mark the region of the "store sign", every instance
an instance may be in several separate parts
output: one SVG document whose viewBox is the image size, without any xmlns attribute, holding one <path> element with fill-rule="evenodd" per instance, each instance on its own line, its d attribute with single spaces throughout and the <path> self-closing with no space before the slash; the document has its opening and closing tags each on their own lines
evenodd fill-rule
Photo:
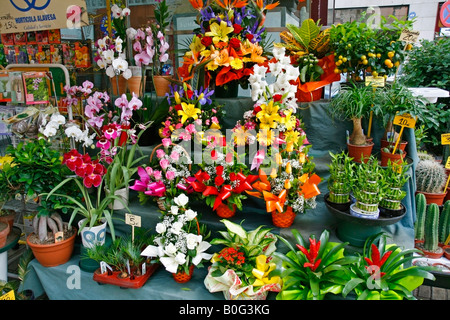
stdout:
<svg viewBox="0 0 450 320">
<path fill-rule="evenodd" d="M 0 33 L 12 33 L 34 31 L 55 29 L 68 28 L 80 28 L 88 24 L 88 20 L 85 0 L 71 0 L 69 5 L 66 1 L 56 0 L 3 0 L 0 16 Z"/>
</svg>

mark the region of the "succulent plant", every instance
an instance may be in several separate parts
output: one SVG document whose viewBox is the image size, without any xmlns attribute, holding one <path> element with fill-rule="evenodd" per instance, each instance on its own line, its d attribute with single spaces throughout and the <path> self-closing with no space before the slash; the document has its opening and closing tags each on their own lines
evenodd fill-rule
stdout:
<svg viewBox="0 0 450 320">
<path fill-rule="evenodd" d="M 447 200 L 444 205 L 440 216 L 439 223 L 439 242 L 441 243 L 445 243 L 450 234 L 450 200 Z"/>
<path fill-rule="evenodd" d="M 415 170 L 416 176 L 416 186 L 418 191 L 429 193 L 442 193 L 446 183 L 447 178 L 446 171 L 443 165 L 433 160 L 423 160 L 418 162 Z"/>
<path fill-rule="evenodd" d="M 424 240 L 425 224 L 426 213 L 427 209 L 426 198 L 424 194 L 422 193 L 417 193 L 415 197 L 416 207 L 416 219 L 414 227 L 415 227 L 415 238 L 418 240 Z"/>
<path fill-rule="evenodd" d="M 428 207 L 426 215 L 425 226 L 425 232 L 424 243 L 423 245 L 425 250 L 429 251 L 434 252 L 439 248 L 438 243 L 438 237 L 439 215 L 439 207 L 436 203 L 431 203 Z"/>
</svg>

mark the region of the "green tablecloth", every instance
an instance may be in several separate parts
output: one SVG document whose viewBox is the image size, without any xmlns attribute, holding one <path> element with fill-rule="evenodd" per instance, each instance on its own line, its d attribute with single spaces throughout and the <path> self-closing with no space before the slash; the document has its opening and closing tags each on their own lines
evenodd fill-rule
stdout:
<svg viewBox="0 0 450 320">
<path fill-rule="evenodd" d="M 30 272 L 24 284 L 25 289 L 34 289 L 36 296 L 45 291 L 50 299 L 190 299 L 194 300 L 223 299 L 222 294 L 211 294 L 205 288 L 203 282 L 206 272 L 206 268 L 194 270 L 194 278 L 189 283 L 181 285 L 173 281 L 170 274 L 161 266 L 142 288 L 124 290 L 112 285 L 100 285 L 91 279 L 93 274 L 78 270 L 80 275 L 74 275 L 80 257 L 75 253 L 71 261 L 58 267 L 44 268 L 35 260 L 30 263 Z M 336 152 L 346 149 L 346 130 L 351 130 L 351 122 L 335 122 L 328 117 L 327 112 L 328 102 L 323 100 L 309 104 L 302 104 L 299 113 L 304 121 L 306 134 L 312 146 L 310 153 L 316 165 L 316 173 L 323 179 L 319 187 L 322 193 L 317 198 L 317 208 L 297 216 L 291 228 L 281 229 L 274 228 L 274 232 L 292 240 L 291 229 L 296 228 L 306 237 L 313 233 L 319 236 L 324 229 L 329 229 L 332 241 L 340 241 L 335 234 L 336 227 L 339 221 L 326 207 L 323 196 L 327 192 L 326 181 L 329 175 L 327 166 L 330 162 L 329 151 Z M 392 237 L 390 241 L 406 248 L 412 248 L 414 244 L 414 231 L 415 209 L 414 195 L 415 189 L 414 166 L 417 160 L 416 148 L 413 129 L 405 129 L 403 139 L 408 141 L 407 154 L 414 161 L 409 173 L 413 176 L 405 187 L 408 194 L 403 203 L 408 211 L 400 222 L 383 228 L 386 233 Z M 260 225 L 272 226 L 271 215 L 265 212 L 264 205 L 259 199 L 249 198 L 244 203 L 244 209 L 229 220 L 237 222 L 245 220 L 243 226 L 250 230 Z M 224 122 L 224 128 L 231 128 L 253 104 L 250 98 L 238 98 L 218 101 L 226 106 L 227 116 Z M 131 213 L 142 216 L 142 228 L 153 228 L 159 220 L 159 214 L 156 205 L 150 201 L 145 205 L 139 205 L 135 192 L 131 192 Z M 211 230 L 214 238 L 216 231 L 225 229 L 217 216 L 206 206 L 200 204 L 195 207 L 202 216 L 202 222 L 206 223 Z M 373 154 L 378 152 L 383 129 L 379 123 L 374 122 L 372 135 L 375 143 Z M 123 223 L 124 212 L 117 212 L 116 216 L 123 221 L 117 221 L 116 230 L 117 234 L 129 233 L 132 229 Z M 70 288 L 71 281 L 76 281 L 78 276 L 80 287 Z M 150 154 L 151 147 L 143 149 Z"/>
</svg>

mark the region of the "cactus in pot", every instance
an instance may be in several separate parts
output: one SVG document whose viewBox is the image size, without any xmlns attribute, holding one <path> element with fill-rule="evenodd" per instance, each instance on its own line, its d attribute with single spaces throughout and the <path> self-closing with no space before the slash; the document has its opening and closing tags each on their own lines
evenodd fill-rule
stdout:
<svg viewBox="0 0 450 320">
<path fill-rule="evenodd" d="M 427 207 L 425 195 L 421 193 L 417 193 L 415 197 L 416 207 L 416 219 L 414 227 L 415 227 L 415 239 L 419 241 L 423 241 L 424 239 L 425 227 L 425 222 Z"/>
<path fill-rule="evenodd" d="M 330 176 L 328 180 L 329 197 L 329 201 L 336 203 L 348 203 L 350 200 L 350 195 L 354 173 L 355 163 L 351 157 L 349 157 L 347 153 L 344 151 L 338 154 L 329 153 L 332 159 L 331 163 L 329 167 Z"/>
<path fill-rule="evenodd" d="M 418 247 L 423 253 L 426 257 L 435 259 L 440 258 L 443 254 L 443 250 L 438 244 L 439 215 L 440 213 L 438 204 L 433 203 L 428 206 L 426 214 L 425 224 L 425 228 L 424 243 Z"/>
<path fill-rule="evenodd" d="M 439 194 L 439 199 L 441 199 L 436 202 L 438 205 L 442 205 L 445 195 L 444 188 L 447 180 L 447 176 L 445 168 L 443 165 L 433 160 L 420 160 L 417 165 L 415 170 L 416 176 L 416 187 L 418 192 L 426 193 L 425 194 L 427 197 L 427 202 L 429 205 L 432 201 L 429 196 L 433 194 Z"/>
<path fill-rule="evenodd" d="M 447 200 L 444 205 L 440 216 L 439 223 L 439 235 L 438 237 L 439 243 L 445 244 L 446 241 L 450 234 L 450 200 Z"/>
</svg>

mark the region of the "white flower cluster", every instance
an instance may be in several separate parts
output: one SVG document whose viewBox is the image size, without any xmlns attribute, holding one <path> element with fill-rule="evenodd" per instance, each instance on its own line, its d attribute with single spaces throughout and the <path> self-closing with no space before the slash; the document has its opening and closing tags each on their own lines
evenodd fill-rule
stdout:
<svg viewBox="0 0 450 320">
<path fill-rule="evenodd" d="M 90 147 L 94 141 L 95 133 L 90 135 L 88 129 L 82 130 L 74 123 L 70 123 L 66 124 L 66 120 L 64 116 L 56 112 L 50 116 L 48 123 L 46 118 L 44 118 L 41 123 L 39 129 L 40 133 L 47 138 L 52 138 L 57 136 L 61 128 L 65 126 L 64 133 L 69 138 L 73 138 L 77 142 L 81 142 L 84 147 Z"/>
<path fill-rule="evenodd" d="M 162 222 L 158 223 L 155 229 L 158 234 L 154 240 L 155 245 L 149 245 L 142 253 L 143 256 L 160 258 L 159 259 L 168 272 L 176 273 L 179 267 L 187 264 L 191 264 L 197 265 L 204 260 L 209 260 L 213 255 L 205 252 L 211 245 L 203 239 L 202 235 L 190 232 L 190 225 L 195 224 L 195 231 L 198 225 L 194 220 L 198 214 L 191 209 L 186 209 L 189 199 L 184 193 L 174 198 L 175 206 L 171 206 L 170 210 L 164 216 Z"/>
<path fill-rule="evenodd" d="M 251 86 L 251 93 L 253 101 L 256 101 L 256 104 L 261 104 L 267 100 L 266 94 L 269 94 L 271 99 L 276 94 L 283 96 L 282 102 L 288 109 L 292 109 L 295 114 L 297 107 L 297 97 L 296 99 L 297 86 L 290 84 L 290 81 L 296 81 L 300 75 L 299 68 L 291 65 L 289 56 L 285 56 L 285 47 L 274 47 L 273 54 L 277 61 L 269 63 L 269 69 L 271 73 L 276 79 L 275 83 L 269 84 L 266 80 L 267 67 L 256 65 L 253 68 L 253 73 L 249 78 L 249 82 Z"/>
</svg>

